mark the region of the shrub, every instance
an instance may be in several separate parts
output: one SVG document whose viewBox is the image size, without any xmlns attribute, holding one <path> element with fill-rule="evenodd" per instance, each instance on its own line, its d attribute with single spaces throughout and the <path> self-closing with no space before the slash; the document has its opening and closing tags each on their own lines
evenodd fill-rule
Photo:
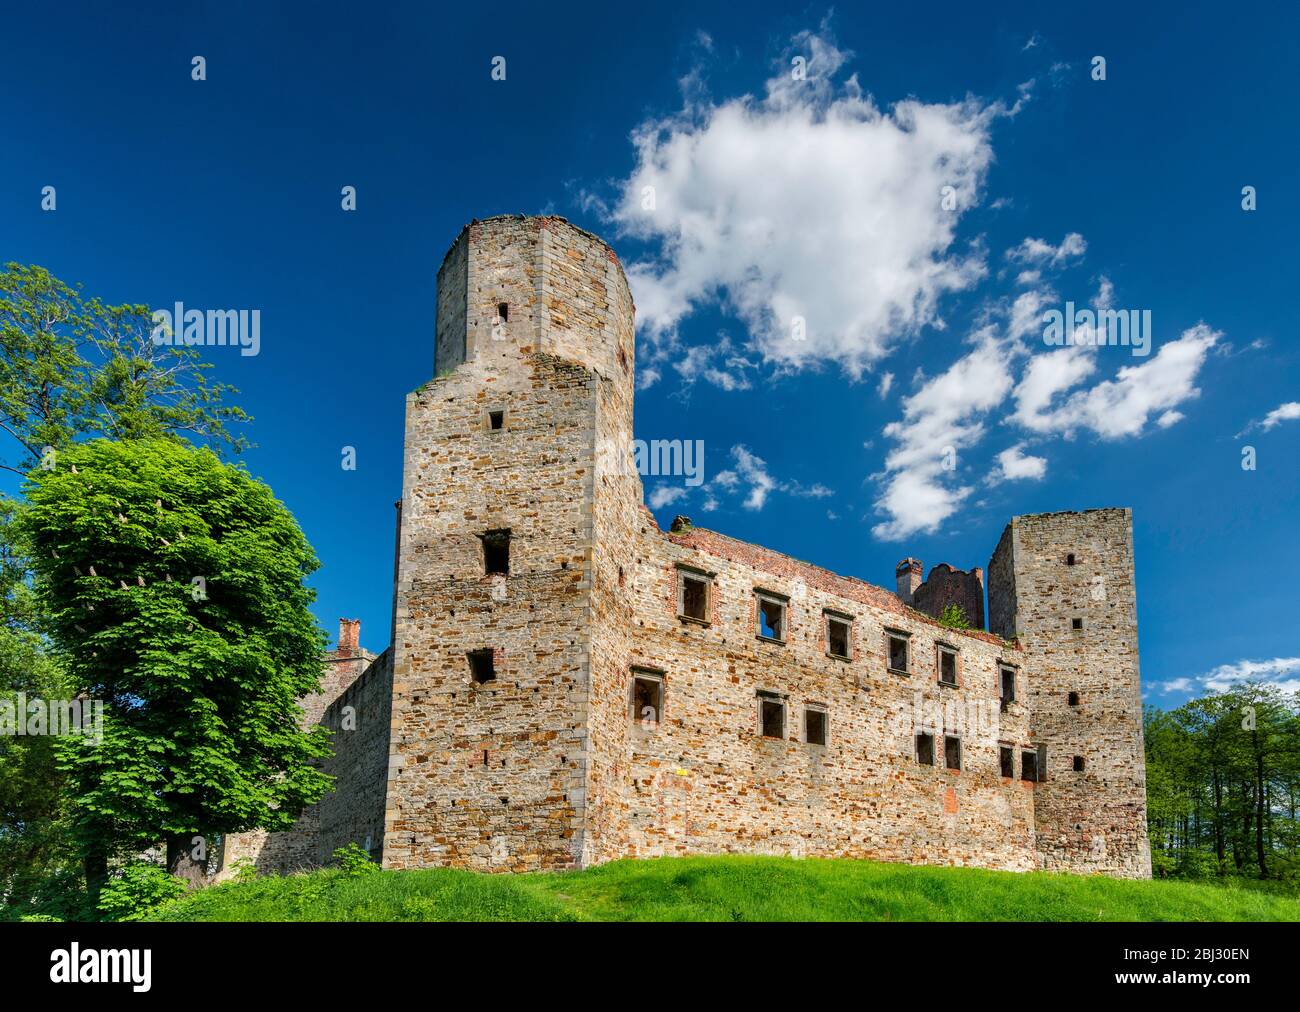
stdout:
<svg viewBox="0 0 1300 1012">
<path fill-rule="evenodd" d="M 187 892 L 185 883 L 158 865 L 143 861 L 133 861 L 118 870 L 101 889 L 98 908 L 106 921 L 129 921 L 143 919 L 155 908 L 170 900 L 177 898 Z"/>
<path fill-rule="evenodd" d="M 380 870 L 378 865 L 372 861 L 367 851 L 362 848 L 354 842 L 337 849 L 332 854 L 334 861 L 343 873 L 349 877 L 355 877 Z"/>
<path fill-rule="evenodd" d="M 955 603 L 949 603 L 944 609 L 938 620 L 940 625 L 948 628 L 962 630 L 971 628 L 970 622 L 961 606 Z"/>
</svg>

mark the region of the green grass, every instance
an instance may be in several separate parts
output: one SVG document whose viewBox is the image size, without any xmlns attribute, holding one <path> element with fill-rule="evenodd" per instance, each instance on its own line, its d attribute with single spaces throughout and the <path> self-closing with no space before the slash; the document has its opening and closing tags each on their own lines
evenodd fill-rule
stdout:
<svg viewBox="0 0 1300 1012">
<path fill-rule="evenodd" d="M 946 920 L 1157 921 L 1300 920 L 1300 900 L 1249 888 L 1181 882 L 1140 882 L 1044 873 L 1017 874 L 969 869 L 921 867 L 860 861 L 725 856 L 621 861 L 578 872 L 492 876 L 448 869 L 373 872 L 351 877 L 332 870 L 218 886 L 190 895 L 158 911 L 157 919 L 175 921 L 624 921 L 773 921 Z"/>
</svg>

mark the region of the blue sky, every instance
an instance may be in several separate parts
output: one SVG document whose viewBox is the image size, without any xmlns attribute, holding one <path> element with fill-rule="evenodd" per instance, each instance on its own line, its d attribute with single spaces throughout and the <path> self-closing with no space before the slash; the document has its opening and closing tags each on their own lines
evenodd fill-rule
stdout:
<svg viewBox="0 0 1300 1012">
<path fill-rule="evenodd" d="M 262 310 L 262 350 L 255 358 L 206 348 L 254 418 L 247 464 L 293 509 L 321 558 L 317 615 L 331 633 L 340 614 L 361 618 L 367 647 L 387 645 L 405 394 L 432 375 L 435 269 L 466 220 L 504 212 L 558 213 L 608 238 L 629 266 L 641 317 L 636 436 L 704 440 L 704 486 L 646 480 L 662 525 L 675 515 L 889 587 L 899 557 L 983 566 L 1011 514 L 1110 505 L 1134 508 L 1143 678 L 1149 700 L 1170 706 L 1249 671 L 1295 687 L 1300 671 L 1294 625 L 1300 407 L 1300 354 L 1295 335 L 1296 131 L 1295 14 L 1242 4 L 1148 13 L 1129 3 L 1053 12 L 1031 4 L 772 8 L 729 4 L 522 6 L 433 10 L 424 5 L 266 5 L 183 3 L 122 9 L 57 3 L 7 12 L 0 52 L 0 258 L 41 264 L 107 300 Z M 1122 347 L 1053 348 L 1044 343 L 1042 314 L 1065 304 L 1151 312 L 1150 355 Z M 340 188 L 357 187 L 357 211 L 340 209 Z M 57 187 L 57 211 L 41 210 L 42 187 Z M 193 56 L 207 59 L 207 80 L 191 80 Z M 357 470 L 341 469 L 342 447 L 356 447 Z M 505 56 L 506 80 L 491 80 L 492 57 Z M 1242 210 L 1242 187 L 1255 187 L 1257 210 Z M 1093 57 L 1106 58 L 1105 80 L 1093 80 Z"/>
</svg>

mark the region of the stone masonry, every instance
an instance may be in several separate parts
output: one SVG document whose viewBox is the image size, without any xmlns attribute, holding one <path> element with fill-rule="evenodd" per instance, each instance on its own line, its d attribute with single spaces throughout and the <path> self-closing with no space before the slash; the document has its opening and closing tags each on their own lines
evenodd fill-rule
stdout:
<svg viewBox="0 0 1300 1012">
<path fill-rule="evenodd" d="M 289 834 L 235 837 L 226 848 L 271 869 L 322 863 L 336 846 L 356 841 L 392 869 L 447 865 L 491 872 L 573 868 L 630 856 L 723 853 L 814 855 L 1025 870 L 1039 868 L 1149 877 L 1130 512 L 1116 509 L 1017 517 L 1007 528 L 988 567 L 988 630 L 984 630 L 984 572 L 937 565 L 923 583 L 917 559 L 900 562 L 896 593 L 693 525 L 683 516 L 664 532 L 644 505 L 641 481 L 631 458 L 635 311 L 622 267 L 607 244 L 558 217 L 501 216 L 466 225 L 438 271 L 435 378 L 407 397 L 403 492 L 399 505 L 392 647 L 373 659 L 346 629 L 347 680 L 333 679 L 307 716 L 334 729 L 336 788 Z M 948 629 L 936 620 L 948 603 L 960 603 L 972 628 Z"/>
</svg>

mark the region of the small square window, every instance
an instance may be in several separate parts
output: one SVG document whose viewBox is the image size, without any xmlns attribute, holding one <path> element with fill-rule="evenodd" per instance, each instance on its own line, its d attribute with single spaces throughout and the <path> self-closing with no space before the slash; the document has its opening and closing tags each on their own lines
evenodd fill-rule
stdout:
<svg viewBox="0 0 1300 1012">
<path fill-rule="evenodd" d="M 908 671 L 908 637 L 890 635 L 888 639 L 889 661 L 889 669 L 903 673 Z"/>
<path fill-rule="evenodd" d="M 497 304 L 497 318 L 504 323 L 509 321 L 509 307 L 508 303 L 503 302 Z"/>
<path fill-rule="evenodd" d="M 1036 751 L 1022 751 L 1021 774 L 1021 780 L 1028 782 L 1037 782 L 1039 778 L 1038 771 L 1038 756 Z"/>
<path fill-rule="evenodd" d="M 504 414 L 504 410 L 497 410 L 488 412 L 489 425 L 489 429 L 494 431 L 503 429 Z"/>
<path fill-rule="evenodd" d="M 937 648 L 939 664 L 939 681 L 943 684 L 956 687 L 957 683 L 957 655 L 955 651 L 941 646 Z"/>
<path fill-rule="evenodd" d="M 1001 697 L 1001 709 L 1004 713 L 1011 703 L 1015 701 L 1015 669 L 1004 667 L 1000 669 Z"/>
<path fill-rule="evenodd" d="M 850 644 L 851 624 L 847 621 L 831 616 L 827 616 L 827 629 L 828 651 L 832 656 L 848 659 L 850 655 Z"/>
<path fill-rule="evenodd" d="M 1068 693 L 1067 699 L 1069 706 L 1078 706 L 1080 702 L 1080 695 L 1076 690 Z"/>
<path fill-rule="evenodd" d="M 805 710 L 805 739 L 808 744 L 825 746 L 827 741 L 827 713 L 819 708 L 810 707 Z"/>
<path fill-rule="evenodd" d="M 680 571 L 679 598 L 679 615 L 702 622 L 708 622 L 709 606 L 709 582 L 707 578 Z"/>
<path fill-rule="evenodd" d="M 1085 760 L 1083 756 L 1073 756 L 1073 772 L 1083 772 L 1085 769 Z"/>
<path fill-rule="evenodd" d="M 945 763 L 947 769 L 952 770 L 961 770 L 961 743 L 960 738 L 953 736 L 945 736 L 944 741 Z"/>
<path fill-rule="evenodd" d="M 918 764 L 933 766 L 935 761 L 934 750 L 934 735 L 925 733 L 916 734 L 915 742 L 916 746 L 916 757 Z"/>
<path fill-rule="evenodd" d="M 767 697 L 760 697 L 760 725 L 762 737 L 784 739 L 784 727 L 785 705 L 781 700 Z"/>
<path fill-rule="evenodd" d="M 785 603 L 775 598 L 761 594 L 757 596 L 758 612 L 757 634 L 761 637 L 778 641 L 785 641 Z"/>
<path fill-rule="evenodd" d="M 637 672 L 633 674 L 631 718 L 645 728 L 651 729 L 657 726 L 662 719 L 663 705 L 663 679 L 661 675 L 648 672 Z"/>
<path fill-rule="evenodd" d="M 508 575 L 509 571 L 510 549 L 510 529 L 490 531 L 481 536 L 483 551 L 485 574 L 499 574 Z"/>
<path fill-rule="evenodd" d="M 1076 558 L 1074 553 L 1068 553 L 1066 557 L 1066 562 L 1067 566 L 1074 566 L 1076 563 Z"/>
<path fill-rule="evenodd" d="M 1000 775 L 1004 778 L 1010 779 L 1014 777 L 1014 749 L 1008 746 L 999 746 Z"/>
<path fill-rule="evenodd" d="M 1083 619 L 1079 617 L 1071 619 L 1071 626 L 1073 630 L 1083 630 Z"/>
<path fill-rule="evenodd" d="M 482 649 L 473 651 L 468 654 L 471 677 L 474 683 L 482 684 L 496 679 L 493 649 Z"/>
</svg>

